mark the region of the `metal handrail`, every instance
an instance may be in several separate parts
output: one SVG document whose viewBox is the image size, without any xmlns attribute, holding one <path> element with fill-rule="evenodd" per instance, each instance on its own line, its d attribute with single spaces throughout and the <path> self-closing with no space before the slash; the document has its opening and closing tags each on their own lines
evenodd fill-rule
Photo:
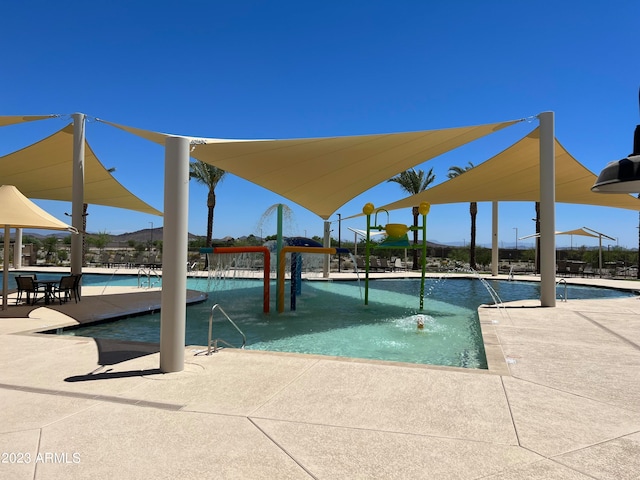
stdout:
<svg viewBox="0 0 640 480">
<path fill-rule="evenodd" d="M 161 278 L 155 269 L 152 268 L 148 269 L 140 268 L 138 271 L 138 288 L 142 287 L 141 279 L 141 275 L 145 275 L 147 277 L 147 281 L 148 289 L 152 287 L 151 281 L 151 277 L 152 273 L 157 279 L 159 284 L 161 282 Z"/>
<path fill-rule="evenodd" d="M 562 301 L 566 302 L 567 300 L 567 283 L 565 279 L 563 277 L 556 282 L 556 286 L 561 285 L 559 284 L 564 284 L 564 296 L 562 297 Z"/>
<path fill-rule="evenodd" d="M 235 346 L 221 339 L 217 339 L 213 340 L 213 353 L 212 350 L 212 332 L 213 314 L 216 307 L 227 319 L 240 334 L 243 338 L 241 349 L 244 349 L 246 342 L 246 336 L 220 306 L 219 304 L 215 304 L 211 309 L 209 320 L 208 339 L 208 348 L 207 355 L 218 352 L 218 342 L 224 343 L 226 345 L 233 348 L 237 348 Z"/>
</svg>

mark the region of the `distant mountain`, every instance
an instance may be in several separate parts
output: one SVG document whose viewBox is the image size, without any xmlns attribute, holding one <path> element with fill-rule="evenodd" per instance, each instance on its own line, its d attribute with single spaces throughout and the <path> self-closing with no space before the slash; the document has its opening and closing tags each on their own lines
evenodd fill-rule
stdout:
<svg viewBox="0 0 640 480">
<path fill-rule="evenodd" d="M 144 229 L 133 232 L 124 233 L 119 235 L 111 235 L 112 242 L 121 244 L 133 241 L 141 243 L 145 243 L 151 241 L 162 240 L 163 234 L 163 227 L 159 227 L 157 228 L 149 229 Z M 204 238 L 204 236 L 200 236 L 188 233 L 188 241 L 192 241 L 200 238 Z"/>
<path fill-rule="evenodd" d="M 111 242 L 121 244 L 127 243 L 131 240 L 137 242 L 143 243 L 151 241 L 161 240 L 163 235 L 163 227 L 157 227 L 159 228 L 145 229 L 133 232 L 124 233 L 119 235 L 110 235 L 111 239 Z M 31 236 L 41 240 L 52 235 L 59 238 L 64 238 L 70 235 L 70 232 L 50 231 L 41 231 L 24 231 L 22 236 Z M 188 233 L 188 240 L 191 241 L 204 237 Z M 96 234 L 99 232 L 89 232 L 89 235 Z"/>
<path fill-rule="evenodd" d="M 159 227 L 151 229 L 149 228 L 117 235 L 110 235 L 112 246 L 122 246 L 128 244 L 129 240 L 139 243 L 146 243 L 150 241 L 161 240 L 163 235 L 163 227 Z M 41 231 L 25 231 L 22 236 L 32 236 L 41 240 L 49 236 L 55 236 L 59 238 L 64 238 L 68 236 L 69 232 L 47 231 Z M 458 246 L 455 242 L 451 244 L 443 244 L 437 241 L 427 241 L 427 246 L 431 248 L 436 248 Z M 221 239 L 214 238 L 212 243 L 219 245 L 235 240 L 229 236 Z M 192 241 L 205 238 L 205 237 L 188 233 L 188 241 Z M 237 240 L 245 240 L 247 236 L 237 237 Z M 90 232 L 89 235 L 99 233 L 97 232 Z"/>
</svg>

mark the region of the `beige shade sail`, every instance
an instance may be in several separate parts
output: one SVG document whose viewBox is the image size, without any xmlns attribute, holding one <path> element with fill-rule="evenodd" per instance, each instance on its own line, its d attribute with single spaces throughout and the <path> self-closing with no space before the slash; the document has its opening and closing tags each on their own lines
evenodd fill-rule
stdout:
<svg viewBox="0 0 640 480">
<path fill-rule="evenodd" d="M 17 186 L 28 198 L 67 201 L 72 201 L 73 153 L 73 125 L 70 124 L 52 135 L 34 144 L 0 158 L 0 182 Z M 160 211 L 149 205 L 131 193 L 111 175 L 98 159 L 87 142 L 85 142 L 84 193 L 84 203 L 121 208 L 156 215 L 163 215 Z"/>
<path fill-rule="evenodd" d="M 592 237 L 599 238 L 599 235 L 589 232 L 582 228 L 577 228 L 579 229 L 567 230 L 569 231 L 556 232 L 556 235 L 575 235 Z"/>
<path fill-rule="evenodd" d="M 27 228 L 57 230 L 65 230 L 77 233 L 73 227 L 59 220 L 47 212 L 31 201 L 24 195 L 14 185 L 2 185 L 0 188 L 0 226 L 8 226 L 11 228 Z"/>
<path fill-rule="evenodd" d="M 58 230 L 65 230 L 77 233 L 75 229 L 56 218 L 32 202 L 13 185 L 2 185 L 0 188 L 0 226 L 4 227 L 5 246 L 3 268 L 3 284 L 2 288 L 3 310 L 7 307 L 8 284 L 9 256 L 8 252 L 10 228 L 28 228 Z"/>
<path fill-rule="evenodd" d="M 27 122 L 53 118 L 57 117 L 57 115 L 43 115 L 39 116 L 0 116 L 0 127 L 12 125 Z"/>
<path fill-rule="evenodd" d="M 539 128 L 537 128 L 523 138 L 494 157 L 454 178 L 417 194 L 380 207 L 389 210 L 412 207 L 424 202 L 435 204 L 443 204 L 467 202 L 516 201 L 530 201 L 535 202 L 540 200 L 540 173 Z M 640 210 L 640 200 L 630 195 L 604 195 L 592 192 L 591 188 L 597 177 L 577 161 L 556 139 L 555 144 L 555 172 L 556 202 L 621 208 L 632 210 Z"/>
<path fill-rule="evenodd" d="M 194 145 L 191 156 L 263 187 L 288 199 L 327 219 L 339 208 L 351 199 L 402 171 L 424 162 L 453 149 L 518 122 L 518 120 L 467 127 L 413 132 L 356 136 L 278 140 L 256 140 L 244 141 L 188 137 Z M 167 135 L 106 122 L 111 125 L 163 145 Z"/>
</svg>

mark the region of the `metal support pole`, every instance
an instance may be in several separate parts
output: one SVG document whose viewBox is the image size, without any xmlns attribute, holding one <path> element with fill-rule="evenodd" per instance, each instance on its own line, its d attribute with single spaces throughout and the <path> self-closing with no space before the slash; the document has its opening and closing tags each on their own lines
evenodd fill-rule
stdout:
<svg viewBox="0 0 640 480">
<path fill-rule="evenodd" d="M 341 214 L 337 214 L 338 216 L 338 247 L 340 250 L 341 246 Z M 341 272 L 341 255 L 342 254 L 338 253 L 338 272 Z"/>
<path fill-rule="evenodd" d="M 491 272 L 492 276 L 497 276 L 499 272 L 499 259 L 498 236 L 498 202 L 494 201 L 492 204 L 492 263 Z"/>
<path fill-rule="evenodd" d="M 282 253 L 281 251 L 283 247 L 283 205 L 278 203 L 277 210 L 277 222 L 276 245 L 276 264 L 279 265 Z M 284 278 L 279 278 L 280 272 L 279 269 L 277 273 L 276 292 L 276 309 L 280 312 L 284 308 L 284 304 L 280 305 L 281 299 L 281 294 L 284 295 L 284 292 L 280 292 L 280 287 L 281 281 L 284 282 Z"/>
<path fill-rule="evenodd" d="M 72 184 L 72 225 L 80 233 L 71 236 L 71 274 L 81 274 L 83 263 L 83 239 L 85 235 L 83 220 L 84 188 L 84 178 L 85 174 L 84 170 L 85 150 L 85 115 L 81 113 L 76 113 L 72 115 L 73 119 L 73 161 Z"/>
<path fill-rule="evenodd" d="M 540 271 L 541 283 L 540 294 L 541 306 L 546 307 L 556 307 L 555 277 L 556 253 L 555 238 L 555 153 L 554 112 L 543 112 L 538 116 L 540 123 Z"/>
<path fill-rule="evenodd" d="M 16 228 L 14 236 L 14 253 L 13 264 L 14 268 L 22 268 L 22 234 L 23 232 L 21 228 Z"/>
<path fill-rule="evenodd" d="M 2 309 L 5 310 L 8 305 L 8 279 L 9 263 L 10 235 L 10 225 L 4 225 L 4 239 L 3 262 L 3 273 L 2 302 Z"/>
<path fill-rule="evenodd" d="M 601 279 L 602 277 L 602 263 L 603 265 L 602 258 L 602 234 L 600 234 L 599 237 L 599 275 Z"/>
<path fill-rule="evenodd" d="M 323 240 L 323 248 L 330 248 L 330 239 L 331 225 L 329 221 L 324 221 Z M 330 274 L 330 255 L 326 254 L 328 255 L 323 255 L 323 278 L 329 278 Z"/>
<path fill-rule="evenodd" d="M 365 285 L 364 304 L 368 306 L 368 285 L 369 279 L 370 257 L 370 241 L 371 215 L 367 213 L 366 218 L 366 232 L 365 255 Z"/>
<path fill-rule="evenodd" d="M 161 303 L 160 348 L 160 370 L 165 373 L 183 371 L 184 369 L 186 314 L 186 275 L 184 266 L 187 262 L 188 236 L 189 157 L 190 145 L 188 138 L 178 137 L 167 137 L 165 144 L 164 218 L 163 239 L 163 279 Z"/>
<path fill-rule="evenodd" d="M 419 310 L 422 311 L 423 310 L 424 298 L 425 280 L 426 272 L 427 248 L 426 225 L 427 219 L 427 215 L 423 213 L 422 218 L 423 221 L 421 231 L 422 229 L 422 257 L 421 280 L 420 295 Z"/>
</svg>

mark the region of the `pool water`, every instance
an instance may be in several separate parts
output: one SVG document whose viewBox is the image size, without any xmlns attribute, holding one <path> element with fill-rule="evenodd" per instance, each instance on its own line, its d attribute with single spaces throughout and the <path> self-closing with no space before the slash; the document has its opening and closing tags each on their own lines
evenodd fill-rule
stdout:
<svg viewBox="0 0 640 480">
<path fill-rule="evenodd" d="M 187 307 L 186 345 L 207 345 L 209 316 L 213 305 L 219 304 L 247 337 L 246 349 L 315 354 L 473 368 L 487 368 L 477 312 L 479 304 L 494 303 L 487 289 L 478 279 L 426 279 L 424 310 L 418 311 L 420 280 L 416 279 L 375 280 L 370 282 L 368 307 L 363 304 L 361 284 L 355 281 L 304 281 L 295 312 L 289 310 L 289 284 L 286 288 L 285 313 L 274 313 L 275 285 L 272 285 L 272 314 L 262 313 L 262 281 L 245 279 L 209 282 L 201 279 L 189 279 L 188 288 L 209 291 L 209 301 Z M 64 334 L 159 343 L 160 314 L 151 314 L 65 331 Z M 538 283 L 494 281 L 488 280 L 503 301 L 540 298 Z M 213 338 L 220 338 L 235 345 L 241 345 L 241 337 L 222 314 L 216 311 L 214 315 Z M 617 297 L 630 295 L 616 290 L 568 286 L 569 299 Z M 424 329 L 416 328 L 419 314 L 424 317 Z M 97 285 L 90 280 L 87 284 Z"/>
</svg>

